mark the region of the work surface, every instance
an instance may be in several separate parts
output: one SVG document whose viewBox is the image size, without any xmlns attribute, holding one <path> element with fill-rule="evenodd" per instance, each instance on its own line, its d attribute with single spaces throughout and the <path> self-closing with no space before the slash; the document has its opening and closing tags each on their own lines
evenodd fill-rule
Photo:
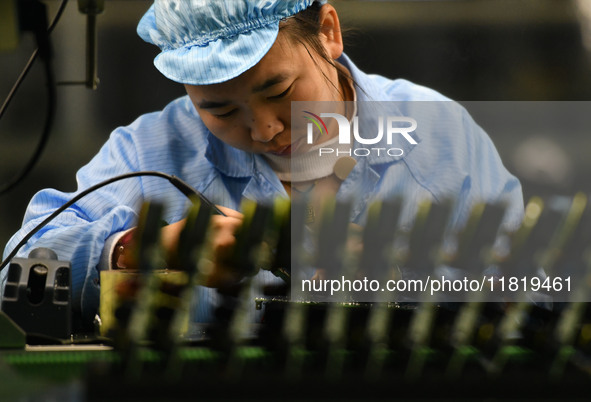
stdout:
<svg viewBox="0 0 591 402">
<path fill-rule="evenodd" d="M 27 346 L 23 349 L 6 349 L 1 352 L 2 385 L 0 395 L 15 397 L 21 395 L 45 397 L 53 395 L 60 400 L 169 400 L 195 397 L 199 399 L 322 400 L 376 400 L 387 396 L 397 399 L 513 399 L 559 400 L 584 398 L 589 380 L 589 337 L 586 323 L 572 345 L 559 345 L 554 334 L 560 329 L 560 319 L 571 306 L 564 306 L 561 314 L 531 306 L 518 333 L 511 338 L 500 339 L 497 330 L 509 314 L 514 314 L 512 308 L 491 303 L 478 306 L 480 313 L 473 340 L 469 345 L 455 343 L 454 324 L 468 305 L 330 304 L 281 302 L 277 300 L 266 302 L 266 322 L 236 334 L 235 321 L 213 326 L 193 325 L 180 343 L 165 346 L 150 342 L 121 349 L 111 340 L 80 337 L 73 339 L 76 344 Z M 293 328 L 293 323 L 304 323 L 298 328 Z"/>
</svg>

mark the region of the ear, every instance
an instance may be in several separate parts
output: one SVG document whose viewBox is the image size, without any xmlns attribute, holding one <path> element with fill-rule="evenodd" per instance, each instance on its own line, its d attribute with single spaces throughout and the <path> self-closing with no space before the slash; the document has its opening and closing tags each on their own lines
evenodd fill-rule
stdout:
<svg viewBox="0 0 591 402">
<path fill-rule="evenodd" d="M 329 57 L 336 59 L 340 57 L 343 52 L 343 42 L 341 32 L 340 24 L 337 12 L 333 6 L 329 4 L 325 4 L 320 8 L 319 21 L 321 26 L 320 39 L 326 50 Z"/>
</svg>

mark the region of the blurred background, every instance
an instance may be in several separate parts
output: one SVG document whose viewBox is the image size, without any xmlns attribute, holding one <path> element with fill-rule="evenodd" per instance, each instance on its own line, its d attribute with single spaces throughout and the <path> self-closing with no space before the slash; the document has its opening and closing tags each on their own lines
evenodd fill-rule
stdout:
<svg viewBox="0 0 591 402">
<path fill-rule="evenodd" d="M 591 136 L 587 134 L 591 121 L 591 9 L 591 0 L 434 0 L 376 1 L 333 0 L 344 27 L 350 29 L 346 37 L 346 52 L 362 70 L 394 78 L 401 77 L 431 87 L 464 104 L 490 135 L 507 167 L 522 180 L 526 199 L 535 194 L 572 194 L 579 190 L 590 192 L 591 184 L 584 174 L 591 171 Z M 47 147 L 33 171 L 18 187 L 0 198 L 0 249 L 19 227 L 29 199 L 40 189 L 50 187 L 65 191 L 75 191 L 75 172 L 95 154 L 115 127 L 131 123 L 140 114 L 160 109 L 171 100 L 184 94 L 182 86 L 167 80 L 153 66 L 152 61 L 158 50 L 140 40 L 135 31 L 138 20 L 152 2 L 145 0 L 106 0 L 104 12 L 97 16 L 99 87 L 94 91 L 83 86 L 59 85 L 57 91 L 57 116 Z M 32 154 L 42 130 L 46 104 L 46 85 L 41 63 L 36 63 L 0 122 L 0 183 L 6 182 L 20 170 Z M 51 36 L 54 52 L 53 62 L 57 81 L 82 81 L 85 76 L 85 42 L 86 16 L 78 11 L 78 2 L 71 0 Z M 33 34 L 23 33 L 14 49 L 0 51 L 0 101 L 4 99 L 36 46 Z M 46 0 L 50 21 L 59 8 L 60 0 Z M 8 27 L 5 16 L 0 9 L 0 26 Z"/>
</svg>

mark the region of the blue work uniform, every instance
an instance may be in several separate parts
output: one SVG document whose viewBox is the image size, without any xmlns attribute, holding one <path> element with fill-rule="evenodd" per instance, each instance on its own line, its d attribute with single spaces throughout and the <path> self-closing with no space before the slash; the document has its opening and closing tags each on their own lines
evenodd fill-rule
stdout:
<svg viewBox="0 0 591 402">
<path fill-rule="evenodd" d="M 382 198 L 403 194 L 405 201 L 402 223 L 412 221 L 418 201 L 428 199 L 436 201 L 453 195 L 459 206 L 454 218 L 458 223 L 463 219 L 462 212 L 478 201 L 504 201 L 509 205 L 504 224 L 518 226 L 524 210 L 520 182 L 506 170 L 491 140 L 460 105 L 432 90 L 401 79 L 391 80 L 381 76 L 364 74 L 344 54 L 339 60 L 350 72 L 357 86 L 357 101 L 399 101 L 402 115 L 417 101 L 431 101 L 440 103 L 431 122 L 419 125 L 414 135 L 418 145 L 405 144 L 403 157 L 396 158 L 383 154 L 356 157 L 358 163 L 341 186 L 338 196 L 345 197 L 351 194 L 363 194 L 355 205 L 352 220 L 360 220 L 367 202 L 373 197 Z M 238 210 L 242 198 L 265 201 L 288 196 L 282 184 L 263 156 L 244 152 L 223 143 L 208 131 L 188 97 L 184 96 L 171 102 L 161 111 L 142 115 L 129 126 L 117 128 L 96 156 L 77 172 L 78 191 L 121 173 L 145 170 L 160 171 L 180 177 L 217 204 Z M 147 199 L 165 202 L 165 219 L 169 224 L 184 218 L 188 204 L 188 200 L 167 181 L 153 177 L 136 177 L 106 186 L 79 201 L 38 232 L 18 254 L 24 258 L 33 247 L 47 247 L 53 249 L 60 259 L 72 262 L 73 308 L 87 320 L 92 319 L 98 310 L 100 285 L 98 264 L 106 241 L 109 237 L 136 225 L 140 203 Z M 4 252 L 5 257 L 21 239 L 41 221 L 76 194 L 44 189 L 34 196 L 27 209 L 22 228 L 11 238 Z M 199 288 L 197 321 L 209 321 L 218 296 L 215 289 Z M 260 283 L 278 280 L 269 271 L 260 271 L 255 280 Z"/>
</svg>

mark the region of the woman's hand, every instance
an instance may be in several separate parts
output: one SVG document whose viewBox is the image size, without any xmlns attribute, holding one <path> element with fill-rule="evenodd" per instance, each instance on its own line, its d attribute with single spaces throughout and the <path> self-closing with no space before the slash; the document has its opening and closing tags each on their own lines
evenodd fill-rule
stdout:
<svg viewBox="0 0 591 402">
<path fill-rule="evenodd" d="M 228 284 L 232 284 L 242 279 L 226 264 L 232 252 L 234 246 L 236 242 L 235 233 L 242 223 L 243 219 L 243 215 L 239 212 L 229 208 L 217 206 L 227 216 L 215 215 L 211 217 L 207 239 L 204 262 L 200 265 L 200 270 L 204 280 L 203 285 L 210 287 L 222 287 Z M 167 255 L 172 256 L 176 254 L 180 234 L 186 223 L 186 218 L 180 221 L 163 227 L 161 231 L 161 244 L 166 251 Z"/>
<path fill-rule="evenodd" d="M 200 267 L 200 271 L 204 276 L 204 286 L 220 288 L 234 284 L 242 278 L 227 264 L 230 258 L 234 247 L 236 243 L 236 232 L 243 222 L 243 216 L 240 212 L 224 207 L 217 207 L 227 216 L 217 215 L 213 215 L 211 218 L 205 254 L 206 258 Z"/>
</svg>

